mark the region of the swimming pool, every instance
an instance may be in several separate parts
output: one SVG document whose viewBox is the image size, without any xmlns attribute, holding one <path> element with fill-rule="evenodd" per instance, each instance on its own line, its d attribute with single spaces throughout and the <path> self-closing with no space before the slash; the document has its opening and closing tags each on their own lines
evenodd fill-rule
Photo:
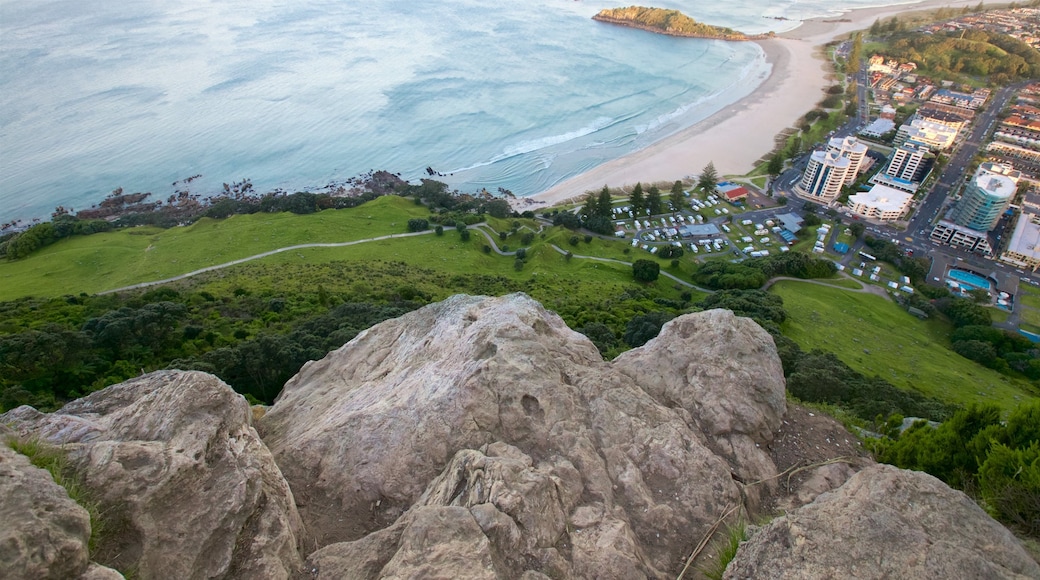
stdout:
<svg viewBox="0 0 1040 580">
<path fill-rule="evenodd" d="M 957 269 L 950 269 L 947 274 L 947 278 L 957 281 L 965 290 L 978 289 L 984 289 L 992 292 L 993 286 L 989 279 L 983 277 L 973 273 Z"/>
</svg>

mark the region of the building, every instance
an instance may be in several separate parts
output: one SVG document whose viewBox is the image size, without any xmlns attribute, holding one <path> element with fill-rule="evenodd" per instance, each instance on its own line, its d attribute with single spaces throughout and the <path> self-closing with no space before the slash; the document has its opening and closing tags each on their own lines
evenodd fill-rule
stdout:
<svg viewBox="0 0 1040 580">
<path fill-rule="evenodd" d="M 849 159 L 850 163 L 845 177 L 844 184 L 849 185 L 853 183 L 861 168 L 868 149 L 866 145 L 860 142 L 854 136 L 849 136 L 842 138 L 835 137 L 829 140 L 827 148 L 828 153 L 839 155 L 841 157 Z"/>
<path fill-rule="evenodd" d="M 1014 197 L 1021 172 L 1015 170 L 1009 166 L 997 163 L 988 162 L 982 164 L 965 187 L 962 196 L 951 213 L 951 220 L 958 225 L 982 232 L 987 232 L 995 226 L 1001 215 L 1009 206 Z"/>
<path fill-rule="evenodd" d="M 861 130 L 859 134 L 865 137 L 877 139 L 894 130 L 896 126 L 894 121 L 887 118 L 881 117 L 871 122 L 868 126 Z"/>
<path fill-rule="evenodd" d="M 950 109 L 958 109 L 958 107 L 942 106 L 930 104 L 921 107 L 915 114 L 914 118 L 949 127 L 958 132 L 967 125 L 970 121 L 972 117 L 951 111 Z"/>
<path fill-rule="evenodd" d="M 948 125 L 937 123 L 916 117 L 906 124 L 899 127 L 894 142 L 897 146 L 912 140 L 924 144 L 934 151 L 941 151 L 947 149 L 955 143 L 959 131 Z"/>
<path fill-rule="evenodd" d="M 1037 214 L 1024 212 L 1019 217 L 1011 237 L 1004 252 L 1000 256 L 1000 261 L 1021 269 L 1028 269 L 1035 272 L 1040 266 L 1040 218 Z"/>
<path fill-rule="evenodd" d="M 828 203 L 837 198 L 845 181 L 851 163 L 848 158 L 826 151 L 814 151 L 811 155 L 802 178 L 795 189 L 799 195 Z"/>
<path fill-rule="evenodd" d="M 986 146 L 986 151 L 996 155 L 1022 160 L 1032 164 L 1036 164 L 1040 163 L 1040 151 L 1030 148 L 1018 146 L 1013 144 L 994 141 Z"/>
<path fill-rule="evenodd" d="M 717 190 L 725 196 L 726 200 L 732 203 L 746 198 L 750 192 L 745 187 L 728 182 L 718 183 Z"/>
<path fill-rule="evenodd" d="M 910 140 L 896 147 L 893 151 L 892 157 L 882 172 L 889 177 L 910 182 L 918 182 L 922 180 L 930 168 L 932 156 L 926 144 Z"/>
<path fill-rule="evenodd" d="M 940 243 L 964 248 L 968 250 L 988 255 L 992 253 L 992 248 L 986 232 L 982 232 L 961 226 L 951 221 L 943 219 L 939 221 L 933 229 L 930 236 L 931 240 Z"/>
<path fill-rule="evenodd" d="M 853 213 L 866 218 L 887 221 L 897 220 L 908 211 L 913 195 L 909 193 L 883 185 L 875 185 L 867 192 L 860 192 L 849 197 L 848 206 Z"/>
</svg>

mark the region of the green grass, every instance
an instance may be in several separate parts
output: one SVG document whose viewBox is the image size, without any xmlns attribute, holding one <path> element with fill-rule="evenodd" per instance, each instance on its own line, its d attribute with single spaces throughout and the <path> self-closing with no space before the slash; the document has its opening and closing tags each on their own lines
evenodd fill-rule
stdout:
<svg viewBox="0 0 1040 580">
<path fill-rule="evenodd" d="M 728 526 L 723 537 L 716 541 L 714 557 L 703 569 L 704 576 L 712 580 L 722 580 L 729 563 L 733 560 L 741 543 L 747 539 L 746 524 L 741 518 L 735 525 Z"/>
<path fill-rule="evenodd" d="M 1007 321 L 1009 317 L 1009 313 L 1005 310 L 998 308 L 994 307 L 990 309 L 991 317 L 994 323 L 1003 323 Z"/>
<path fill-rule="evenodd" d="M 856 280 L 847 278 L 834 278 L 832 279 L 820 279 L 819 282 L 832 286 L 857 290 L 862 289 L 865 285 Z"/>
<path fill-rule="evenodd" d="M 288 213 L 239 215 L 223 220 L 203 219 L 190 226 L 165 230 L 147 227 L 129 229 L 62 240 L 18 262 L 0 261 L 0 302 L 26 296 L 50 297 L 83 292 L 92 293 L 142 282 L 161 279 L 283 247 L 307 243 L 342 242 L 405 232 L 408 218 L 428 216 L 428 210 L 403 198 L 386 196 L 349 210 L 329 210 L 309 215 L 296 215 Z"/>
<path fill-rule="evenodd" d="M 91 533 L 88 543 L 88 552 L 94 554 L 104 531 L 104 525 L 98 503 L 86 489 L 69 464 L 66 454 L 61 448 L 41 442 L 36 439 L 23 440 L 11 438 L 6 442 L 12 450 L 27 457 L 32 465 L 48 471 L 56 483 L 65 489 L 69 497 L 89 513 Z"/>
<path fill-rule="evenodd" d="M 782 327 L 783 333 L 805 349 L 817 348 L 832 352 L 852 368 L 868 376 L 878 376 L 901 388 L 916 390 L 926 395 L 957 404 L 994 403 L 1008 410 L 1033 396 L 1031 386 L 1024 381 L 1004 376 L 957 355 L 948 346 L 949 324 L 935 319 L 920 321 L 883 297 L 798 282 L 780 282 L 769 290 L 783 298 L 789 317 Z"/>
</svg>

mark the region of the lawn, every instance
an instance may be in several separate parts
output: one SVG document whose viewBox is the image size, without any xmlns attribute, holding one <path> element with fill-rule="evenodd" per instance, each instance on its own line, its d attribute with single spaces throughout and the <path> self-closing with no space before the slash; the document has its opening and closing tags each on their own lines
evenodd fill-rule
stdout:
<svg viewBox="0 0 1040 580">
<path fill-rule="evenodd" d="M 1015 297 L 1016 303 L 1015 307 L 1019 314 L 1022 322 L 1031 326 L 1040 327 L 1040 294 L 1037 290 L 1030 287 L 1025 284 L 1019 284 L 1019 294 Z"/>
<path fill-rule="evenodd" d="M 856 370 L 869 376 L 877 375 L 897 386 L 961 405 L 973 403 L 994 403 L 1008 410 L 1031 396 L 1029 383 L 1001 375 L 959 356 L 947 347 L 950 328 L 946 323 L 936 320 L 920 321 L 890 301 L 875 295 L 852 292 L 799 282 L 780 282 L 769 290 L 782 297 L 789 315 L 781 330 L 804 349 L 818 348 L 835 353 L 840 359 Z"/>
</svg>

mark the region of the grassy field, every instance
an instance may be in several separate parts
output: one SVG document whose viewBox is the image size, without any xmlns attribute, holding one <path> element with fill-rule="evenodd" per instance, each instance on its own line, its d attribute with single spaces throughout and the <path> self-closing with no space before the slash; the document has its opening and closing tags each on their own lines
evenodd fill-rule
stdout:
<svg viewBox="0 0 1040 580">
<path fill-rule="evenodd" d="M 412 217 L 427 217 L 428 210 L 402 198 L 386 196 L 350 210 L 330 210 L 310 215 L 295 215 L 291 213 L 239 215 L 223 220 L 202 219 L 191 226 L 166 230 L 144 227 L 66 239 L 43 249 L 26 259 L 14 262 L 0 261 L 0 301 L 30 295 L 46 297 L 84 292 L 92 293 L 142 282 L 161 279 L 283 247 L 300 244 L 342 242 L 406 232 L 406 221 Z"/>
<path fill-rule="evenodd" d="M 886 299 L 874 295 L 852 292 L 799 282 L 780 282 L 770 290 L 783 298 L 789 317 L 782 327 L 785 334 L 806 349 L 818 348 L 832 352 L 853 368 L 869 376 L 877 375 L 902 388 L 913 389 L 933 397 L 963 405 L 971 403 L 993 403 L 1008 409 L 1031 397 L 1028 383 L 1001 375 L 961 357 L 947 347 L 949 328 L 945 323 L 936 320 L 920 321 Z"/>
<path fill-rule="evenodd" d="M 427 210 L 399 197 L 383 197 L 357 208 L 300 216 L 289 214 L 240 215 L 221 221 L 203 220 L 189 227 L 169 229 L 139 228 L 64 240 L 19 262 L 0 262 L 0 301 L 29 295 L 44 297 L 96 292 L 166 278 L 278 248 L 310 243 L 345 242 L 405 232 L 408 218 L 428 216 Z M 571 292 L 587 282 L 594 296 L 602 284 L 628 284 L 633 282 L 629 266 L 565 257 L 550 247 L 551 242 L 576 254 L 630 261 L 640 258 L 654 259 L 667 271 L 688 279 L 693 263 L 686 257 L 679 269 L 672 269 L 669 261 L 655 258 L 625 241 L 594 238 L 590 243 L 568 244 L 573 233 L 561 228 L 549 228 L 529 245 L 527 265 L 517 272 L 513 257 L 483 252 L 487 239 L 474 231 L 469 242 L 462 242 L 453 227 L 442 234 L 374 241 L 344 248 L 307 248 L 288 251 L 249 263 L 272 265 L 300 263 L 319 264 L 337 260 L 397 262 L 414 267 L 434 268 L 447 274 L 480 274 L 522 281 L 540 277 L 552 288 L 550 281 L 559 280 L 559 292 Z M 519 249 L 524 226 L 537 229 L 534 220 L 520 220 L 521 230 L 501 241 L 496 232 L 511 230 L 514 220 L 489 220 L 489 232 L 497 245 Z M 680 295 L 673 282 L 663 278 L 658 282 L 668 294 Z"/>
</svg>

